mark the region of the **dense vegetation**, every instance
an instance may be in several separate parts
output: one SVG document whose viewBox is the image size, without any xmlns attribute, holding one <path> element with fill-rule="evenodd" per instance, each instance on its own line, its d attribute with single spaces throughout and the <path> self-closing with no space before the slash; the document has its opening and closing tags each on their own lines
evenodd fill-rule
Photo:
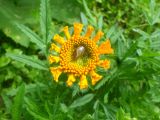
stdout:
<svg viewBox="0 0 160 120">
<path fill-rule="evenodd" d="M 160 0 L 57 0 L 4 0 L 0 0 L 0 85 L 0 120 L 160 120 L 160 27 Z M 81 22 L 86 26 L 89 24 L 94 26 L 96 30 L 101 29 L 106 34 L 103 36 L 109 38 L 114 49 L 114 55 L 104 56 L 111 60 L 111 68 L 105 72 L 103 69 L 96 69 L 104 77 L 97 85 L 86 90 L 80 90 L 78 86 L 76 85 L 70 88 L 66 86 L 63 80 L 67 78 L 65 74 L 61 76 L 61 82 L 55 83 L 48 69 L 47 53 L 50 42 L 54 34 L 60 33 L 63 26 L 67 25 L 72 27 L 73 23 L 78 21 Z"/>
</svg>

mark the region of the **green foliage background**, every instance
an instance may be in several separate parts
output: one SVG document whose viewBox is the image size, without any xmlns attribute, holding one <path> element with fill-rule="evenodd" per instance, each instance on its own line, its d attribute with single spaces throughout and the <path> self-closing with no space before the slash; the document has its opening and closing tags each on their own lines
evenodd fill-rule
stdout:
<svg viewBox="0 0 160 120">
<path fill-rule="evenodd" d="M 160 120 L 160 37 L 160 0 L 57 0 L 0 0 L 0 120 Z M 110 69 L 106 71 L 98 68 L 98 72 L 103 75 L 103 79 L 94 87 L 90 87 L 88 90 L 82 91 L 76 85 L 71 88 L 66 87 L 65 83 L 63 82 L 66 76 L 62 75 L 59 83 L 58 84 L 52 81 L 52 77 L 48 69 L 48 63 L 46 58 L 48 54 L 48 47 L 53 35 L 61 32 L 62 27 L 66 25 L 72 27 L 73 22 L 77 22 L 78 21 L 82 22 L 86 27 L 89 23 L 94 26 L 96 30 L 101 29 L 105 32 L 105 37 L 110 38 L 115 54 L 111 56 L 102 56 L 102 58 L 109 58 L 112 64 Z"/>
</svg>

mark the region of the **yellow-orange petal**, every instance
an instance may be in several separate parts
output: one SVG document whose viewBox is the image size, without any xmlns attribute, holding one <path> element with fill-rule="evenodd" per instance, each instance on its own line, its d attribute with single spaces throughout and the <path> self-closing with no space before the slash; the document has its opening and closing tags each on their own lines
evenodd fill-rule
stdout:
<svg viewBox="0 0 160 120">
<path fill-rule="evenodd" d="M 50 49 L 50 50 L 54 50 L 59 53 L 60 52 L 60 48 L 56 45 L 53 43 L 52 42 Z"/>
<path fill-rule="evenodd" d="M 85 35 L 85 37 L 90 37 L 94 29 L 93 27 L 89 25 L 87 29 L 87 31 Z"/>
<path fill-rule="evenodd" d="M 99 46 L 98 51 L 99 54 L 110 54 L 114 53 L 114 51 L 111 47 L 110 40 L 106 40 L 108 41 L 104 42 Z"/>
<path fill-rule="evenodd" d="M 67 81 L 67 84 L 69 87 L 72 86 L 72 85 L 76 80 L 73 74 L 70 74 Z"/>
<path fill-rule="evenodd" d="M 109 69 L 110 67 L 110 60 L 103 60 L 99 61 L 99 64 L 98 65 L 106 69 Z"/>
<path fill-rule="evenodd" d="M 84 89 L 88 88 L 88 83 L 85 75 L 82 75 L 80 78 L 80 82 L 79 83 L 80 89 Z"/>
<path fill-rule="evenodd" d="M 56 56 L 50 55 L 48 58 L 48 59 L 50 63 L 51 64 L 55 62 L 56 63 L 58 63 L 60 59 L 58 56 Z"/>
<path fill-rule="evenodd" d="M 50 67 L 50 70 L 53 76 L 55 81 L 58 82 L 58 79 L 60 75 L 62 72 L 60 68 L 58 67 L 59 68 Z"/>
<path fill-rule="evenodd" d="M 64 42 L 65 42 L 63 37 L 62 37 L 57 34 L 55 36 L 54 34 L 53 40 L 54 40 L 60 44 L 62 44 L 60 45 L 64 44 Z"/>
<path fill-rule="evenodd" d="M 63 29 L 64 32 L 68 40 L 69 39 L 71 38 L 70 32 L 69 34 L 68 26 L 65 26 Z"/>
<path fill-rule="evenodd" d="M 92 82 L 92 85 L 94 85 L 103 77 L 99 75 L 100 74 L 95 73 L 95 71 L 91 71 L 90 73 Z"/>
<path fill-rule="evenodd" d="M 103 32 L 99 30 L 93 39 L 93 41 L 97 42 L 104 34 Z"/>
<path fill-rule="evenodd" d="M 74 34 L 75 36 L 79 36 L 82 30 L 83 26 L 83 24 L 78 23 L 74 23 Z"/>
</svg>

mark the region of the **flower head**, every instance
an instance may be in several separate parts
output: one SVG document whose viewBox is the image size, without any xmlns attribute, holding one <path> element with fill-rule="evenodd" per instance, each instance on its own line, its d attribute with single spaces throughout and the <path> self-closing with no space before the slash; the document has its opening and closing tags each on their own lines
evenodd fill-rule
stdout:
<svg viewBox="0 0 160 120">
<path fill-rule="evenodd" d="M 62 37 L 57 34 L 53 37 L 54 43 L 51 43 L 50 51 L 55 51 L 60 55 L 56 56 L 51 54 L 48 58 L 51 65 L 50 69 L 55 81 L 58 82 L 58 79 L 61 73 L 63 72 L 68 74 L 68 79 L 66 82 L 68 86 L 72 86 L 75 81 L 76 83 L 76 78 L 80 78 L 79 83 L 80 89 L 84 89 L 88 87 L 88 84 L 87 75 L 91 77 L 91 81 L 92 85 L 95 85 L 100 79 L 101 81 L 102 76 L 96 73 L 95 68 L 98 66 L 108 69 L 110 68 L 110 61 L 108 60 L 100 60 L 100 58 L 99 58 L 101 54 L 109 54 L 113 53 L 113 49 L 111 47 L 110 41 L 108 40 L 104 42 L 99 46 L 95 43 L 103 36 L 104 33 L 102 31 L 98 31 L 96 35 L 92 38 L 91 39 L 91 35 L 94 29 L 92 26 L 88 26 L 85 36 L 84 34 L 82 37 L 81 32 L 84 24 L 76 23 L 74 25 L 74 32 L 72 36 L 70 34 L 68 28 L 68 26 L 64 27 L 64 29 L 63 30 L 66 36 L 66 40 Z M 58 63 L 59 67 L 52 67 L 53 63 Z M 61 47 L 55 44 L 55 42 L 59 44 Z"/>
</svg>

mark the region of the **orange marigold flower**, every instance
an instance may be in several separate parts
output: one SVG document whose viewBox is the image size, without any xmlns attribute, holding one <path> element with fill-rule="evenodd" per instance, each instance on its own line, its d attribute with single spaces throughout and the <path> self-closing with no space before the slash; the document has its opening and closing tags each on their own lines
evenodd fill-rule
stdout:
<svg viewBox="0 0 160 120">
<path fill-rule="evenodd" d="M 76 83 L 76 78 L 80 77 L 79 83 L 80 89 L 86 89 L 88 86 L 88 81 L 86 75 L 88 75 L 91 77 L 91 81 L 92 85 L 94 85 L 103 77 L 95 72 L 95 68 L 98 66 L 108 69 L 110 68 L 110 61 L 108 60 L 100 60 L 99 57 L 102 54 L 111 54 L 113 53 L 113 49 L 111 47 L 110 41 L 108 40 L 104 42 L 98 47 L 95 43 L 105 34 L 101 31 L 98 31 L 96 35 L 92 38 L 90 38 L 92 33 L 94 29 L 92 26 L 88 26 L 86 34 L 82 37 L 81 32 L 83 28 L 83 24 L 78 23 L 74 23 L 74 31 L 73 35 L 70 35 L 68 28 L 68 26 L 64 27 L 64 29 L 63 30 L 66 36 L 66 40 L 62 37 L 57 34 L 53 37 L 53 40 L 61 45 L 61 47 L 60 47 L 53 43 L 51 44 L 50 51 L 55 51 L 60 54 L 58 55 L 60 56 L 55 56 L 51 54 L 48 58 L 51 65 L 54 63 L 59 63 L 59 67 L 54 67 L 52 66 L 50 69 L 55 81 L 58 82 L 58 79 L 61 73 L 63 72 L 68 74 L 67 86 L 72 86 L 75 81 Z"/>
</svg>

